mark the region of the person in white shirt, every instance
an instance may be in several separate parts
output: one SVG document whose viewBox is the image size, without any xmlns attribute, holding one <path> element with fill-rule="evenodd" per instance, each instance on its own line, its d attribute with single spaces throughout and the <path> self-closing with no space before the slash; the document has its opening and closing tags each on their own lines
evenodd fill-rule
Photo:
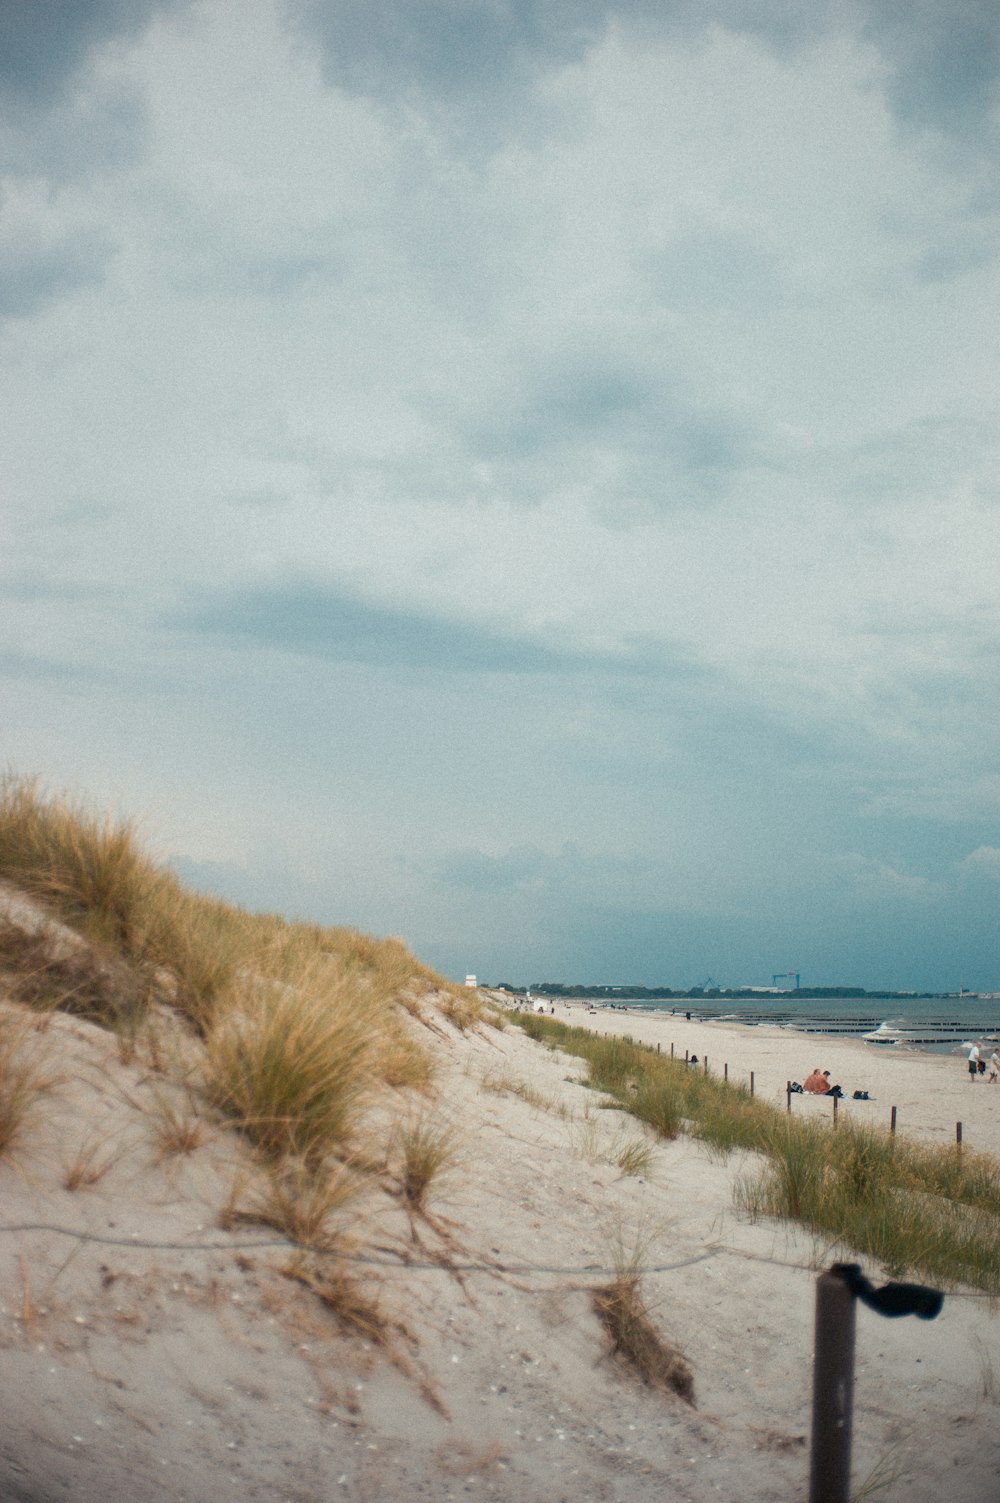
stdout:
<svg viewBox="0 0 1000 1503">
<path fill-rule="evenodd" d="M 980 1050 L 977 1042 L 972 1045 L 968 1057 L 968 1066 L 970 1083 L 975 1083 L 978 1070 L 980 1055 Z"/>
<path fill-rule="evenodd" d="M 990 1068 L 989 1081 L 992 1083 L 996 1082 L 1000 1073 L 1000 1046 L 994 1048 L 989 1060 Z"/>
</svg>

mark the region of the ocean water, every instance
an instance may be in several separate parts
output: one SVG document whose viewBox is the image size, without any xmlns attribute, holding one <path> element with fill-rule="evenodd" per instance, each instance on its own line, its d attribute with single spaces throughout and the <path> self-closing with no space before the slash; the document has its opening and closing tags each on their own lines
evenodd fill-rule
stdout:
<svg viewBox="0 0 1000 1503">
<path fill-rule="evenodd" d="M 684 1015 L 687 1010 L 697 1019 L 729 1021 L 751 1026 L 767 1024 L 828 1037 L 860 1038 L 876 1049 L 912 1049 L 942 1053 L 961 1052 L 961 1046 L 975 1040 L 993 1042 L 1000 1039 L 1000 999 L 934 998 L 797 998 L 793 992 L 778 995 L 747 998 L 726 997 L 685 1001 L 623 998 L 614 1004 L 636 1011 Z"/>
</svg>

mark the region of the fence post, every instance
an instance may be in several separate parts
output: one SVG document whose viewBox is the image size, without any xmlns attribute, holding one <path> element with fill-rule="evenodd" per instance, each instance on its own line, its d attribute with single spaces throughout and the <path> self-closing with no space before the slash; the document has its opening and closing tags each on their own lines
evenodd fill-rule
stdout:
<svg viewBox="0 0 1000 1503">
<path fill-rule="evenodd" d="M 854 1294 L 840 1274 L 827 1271 L 819 1275 L 816 1288 L 811 1465 L 809 1503 L 849 1503 L 856 1315 Z"/>
<path fill-rule="evenodd" d="M 671 1049 L 670 1047 L 671 1059 L 675 1058 L 674 1057 L 674 1051 L 675 1047 L 673 1042 L 671 1042 Z"/>
<path fill-rule="evenodd" d="M 704 1072 L 707 1076 L 708 1070 L 708 1056 L 706 1055 L 703 1060 L 703 1066 Z"/>
<path fill-rule="evenodd" d="M 685 1063 L 687 1064 L 689 1061 L 689 1052 L 686 1048 L 685 1053 Z"/>
<path fill-rule="evenodd" d="M 656 1050 L 658 1054 L 661 1052 L 661 1045 L 659 1041 L 657 1043 Z"/>
<path fill-rule="evenodd" d="M 892 1135 L 895 1135 L 896 1130 L 897 1112 L 897 1108 L 894 1104 L 891 1109 L 891 1114 L 890 1131 Z"/>
<path fill-rule="evenodd" d="M 838 1097 L 834 1096 L 833 1099 L 833 1127 L 836 1128 L 838 1124 Z"/>
<path fill-rule="evenodd" d="M 728 1083 L 728 1061 L 724 1065 L 724 1080 Z"/>
<path fill-rule="evenodd" d="M 750 1073 L 750 1092 L 751 1098 L 754 1094 L 754 1081 L 755 1079 L 753 1070 Z"/>
<path fill-rule="evenodd" d="M 961 1153 L 963 1138 L 963 1126 L 961 1122 L 956 1122 L 956 1143 L 959 1154 Z"/>
<path fill-rule="evenodd" d="M 791 1088 L 791 1082 L 789 1079 L 786 1083 L 786 1109 L 789 1114 L 791 1113 L 791 1099 L 792 1095 Z"/>
</svg>

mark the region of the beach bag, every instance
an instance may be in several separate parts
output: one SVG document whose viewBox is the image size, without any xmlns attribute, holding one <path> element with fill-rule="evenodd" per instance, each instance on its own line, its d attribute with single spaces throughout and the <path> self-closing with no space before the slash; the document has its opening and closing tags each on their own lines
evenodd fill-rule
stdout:
<svg viewBox="0 0 1000 1503">
<path fill-rule="evenodd" d="M 800 1083 L 794 1082 L 790 1084 L 790 1091 L 793 1093 L 803 1093 L 803 1087 Z"/>
<path fill-rule="evenodd" d="M 857 1100 L 870 1100 L 868 1091 L 854 1090 L 852 1099 Z"/>
</svg>

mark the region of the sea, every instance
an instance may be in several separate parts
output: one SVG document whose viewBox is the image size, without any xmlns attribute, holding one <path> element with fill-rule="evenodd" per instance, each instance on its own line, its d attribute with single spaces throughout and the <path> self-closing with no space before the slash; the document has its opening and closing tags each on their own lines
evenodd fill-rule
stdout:
<svg viewBox="0 0 1000 1503">
<path fill-rule="evenodd" d="M 732 1022 L 749 1026 L 770 1025 L 823 1036 L 857 1038 L 878 1049 L 903 1049 L 942 1053 L 959 1053 L 976 1041 L 992 1043 L 1000 1040 L 1000 998 L 948 997 L 847 997 L 797 998 L 793 992 L 764 996 L 679 999 L 619 998 L 613 1004 L 597 1002 L 596 1006 L 626 1007 L 631 1011 L 682 1015 L 689 1011 L 694 1019 Z"/>
</svg>

